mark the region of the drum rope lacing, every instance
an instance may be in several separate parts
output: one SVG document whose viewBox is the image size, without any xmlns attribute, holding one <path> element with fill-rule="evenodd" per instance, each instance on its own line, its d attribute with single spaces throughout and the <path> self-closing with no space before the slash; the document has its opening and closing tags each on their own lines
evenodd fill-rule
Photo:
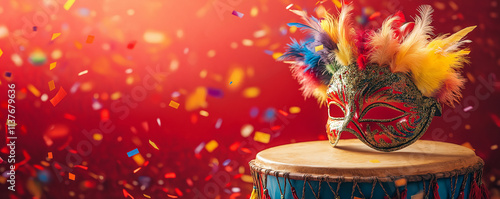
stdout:
<svg viewBox="0 0 500 199">
<path fill-rule="evenodd" d="M 321 185 L 325 181 L 335 198 L 338 199 L 341 185 L 344 182 L 353 182 L 353 186 L 351 192 L 351 198 L 353 198 L 357 188 L 362 198 L 366 198 L 361 190 L 359 183 L 362 182 L 372 182 L 372 189 L 370 193 L 370 198 L 373 198 L 374 191 L 376 187 L 377 181 L 384 193 L 387 197 L 391 198 L 383 184 L 384 183 L 394 182 L 398 179 L 404 178 L 409 182 L 422 181 L 424 198 L 428 198 L 434 185 L 439 178 L 450 178 L 451 192 L 451 198 L 455 197 L 458 186 L 459 175 L 464 175 L 459 191 L 462 195 L 470 174 L 473 181 L 481 183 L 483 162 L 479 162 L 469 167 L 446 172 L 439 172 L 434 174 L 428 173 L 424 175 L 397 176 L 381 177 L 377 177 L 373 176 L 369 177 L 353 177 L 347 178 L 343 176 L 334 177 L 326 175 L 313 175 L 309 174 L 305 175 L 292 174 L 289 172 L 272 171 L 271 169 L 266 169 L 260 168 L 251 160 L 250 165 L 255 188 L 257 188 L 258 196 L 261 197 L 260 186 L 267 193 L 267 185 L 268 175 L 275 175 L 282 199 L 286 194 L 287 180 L 291 190 L 293 190 L 291 179 L 299 180 L 303 180 L 302 195 L 301 199 L 305 199 L 306 185 L 307 183 L 315 198 L 320 199 Z M 314 180 L 319 181 L 318 186 L 318 192 L 315 192 L 310 180 Z M 283 177 L 285 183 L 282 190 L 281 185 L 279 181 L 279 177 Z M 329 182 L 336 182 L 337 184 L 336 191 L 334 188 Z M 396 186 L 396 193 L 399 198 L 400 195 L 399 187 Z M 408 183 L 406 183 L 403 188 L 407 190 Z M 264 176 L 261 175 L 262 171 L 264 171 Z M 297 177 L 301 175 L 301 179 Z"/>
</svg>

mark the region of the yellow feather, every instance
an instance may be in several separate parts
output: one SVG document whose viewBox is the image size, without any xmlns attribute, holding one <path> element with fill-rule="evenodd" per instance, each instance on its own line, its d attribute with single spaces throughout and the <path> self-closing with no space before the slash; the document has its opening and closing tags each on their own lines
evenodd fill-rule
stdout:
<svg viewBox="0 0 500 199">
<path fill-rule="evenodd" d="M 351 13 L 352 9 L 353 9 L 351 5 L 344 5 L 338 19 L 338 24 L 337 31 L 338 37 L 337 48 L 339 48 L 335 51 L 336 55 L 336 61 L 345 66 L 350 65 L 353 61 L 356 48 L 353 42 L 353 37 L 354 29 L 352 25 Z"/>
<path fill-rule="evenodd" d="M 458 48 L 452 48 L 453 46 L 460 45 L 462 41 L 461 40 L 464 36 L 476 27 L 468 27 L 446 38 L 439 37 L 429 42 L 425 49 L 427 56 L 422 61 L 421 65 L 412 69 L 412 74 L 416 85 L 424 96 L 432 96 L 442 87 L 442 83 L 453 73 L 455 73 L 463 67 L 463 64 L 469 62 L 466 58 L 470 51 L 466 50 L 458 50 Z"/>
<path fill-rule="evenodd" d="M 324 19 L 322 20 L 321 21 L 321 27 L 330 37 L 334 43 L 338 43 L 338 38 L 337 31 L 338 23 L 336 18 L 328 13 L 327 13 Z"/>
<path fill-rule="evenodd" d="M 327 86 L 322 84 L 321 85 L 314 89 L 313 93 L 312 94 L 317 100 L 321 108 L 324 105 L 326 105 L 327 99 Z"/>
</svg>

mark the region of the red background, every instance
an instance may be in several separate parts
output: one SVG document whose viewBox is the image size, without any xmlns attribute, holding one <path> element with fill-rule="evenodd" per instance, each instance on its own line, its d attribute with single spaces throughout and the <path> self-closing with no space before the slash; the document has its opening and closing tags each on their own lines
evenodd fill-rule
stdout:
<svg viewBox="0 0 500 199">
<path fill-rule="evenodd" d="M 21 163 L 16 172 L 16 192 L 7 191 L 6 174 L 0 177 L 0 198 L 124 198 L 124 190 L 135 198 L 174 198 L 178 197 L 193 198 L 197 193 L 209 198 L 246 198 L 250 193 L 252 184 L 243 180 L 249 174 L 248 161 L 255 157 L 256 152 L 269 147 L 295 142 L 325 139 L 326 108 L 319 108 L 314 99 L 304 100 L 286 64 L 276 62 L 267 50 L 281 53 L 291 37 L 302 37 L 301 32 L 291 33 L 285 23 L 301 21 L 298 17 L 284 8 L 291 3 L 312 13 L 317 5 L 314 1 L 269 1 L 217 0 L 169 1 L 161 0 L 133 1 L 127 0 L 85 1 L 77 0 L 68 11 L 63 8 L 64 0 L 58 0 L 47 12 L 47 1 L 23 0 L 5 0 L 0 3 L 0 30 L 7 30 L 0 37 L 0 70 L 1 122 L 7 118 L 7 84 L 16 84 L 16 161 Z M 380 1 L 354 1 L 355 15 L 374 14 L 368 10 L 380 11 L 381 17 L 375 17 L 371 23 L 378 24 L 390 14 L 402 9 L 409 21 L 420 4 L 430 4 L 435 8 L 434 25 L 436 33 L 449 33 L 473 24 L 479 26 L 467 37 L 472 40 L 471 64 L 465 67 L 463 75 L 468 79 L 463 95 L 470 100 L 459 106 L 447 117 L 435 117 L 428 131 L 422 138 L 461 144 L 473 148 L 486 162 L 483 181 L 487 183 L 493 198 L 500 198 L 500 153 L 497 148 L 500 143 L 499 92 L 500 84 L 495 81 L 489 85 L 495 89 L 490 93 L 480 81 L 498 74 L 500 65 L 499 44 L 498 1 L 413 1 L 384 0 Z M 116 128 L 111 132 L 102 134 L 102 142 L 85 155 L 81 155 L 81 164 L 89 169 L 71 168 L 76 180 L 69 180 L 68 171 L 60 173 L 51 166 L 59 164 L 68 166 L 66 158 L 71 154 L 78 154 L 78 145 L 88 139 L 80 132 L 98 128 L 101 121 L 111 122 Z M 123 97 L 143 88 L 143 80 L 148 77 L 147 68 L 159 67 L 161 74 L 154 76 L 161 80 L 157 87 L 147 91 L 143 99 L 134 101 L 138 107 L 129 107 L 129 115 L 111 105 L 126 106 L 121 101 Z M 188 100 L 198 87 L 223 92 L 223 96 L 211 94 L 206 97 L 206 106 L 187 110 Z M 2 136 L 0 172 L 4 173 L 9 168 L 5 138 Z M 270 133 L 272 138 L 268 144 L 253 141 L 254 131 Z M 148 164 L 140 166 L 126 153 L 137 148 Z M 37 67 L 28 61 L 37 50 L 46 56 L 46 62 Z M 143 34 L 151 31 L 164 36 L 164 40 L 157 43 L 149 43 Z M 55 107 L 49 101 L 61 87 L 68 93 Z M 219 144 L 211 153 L 204 148 L 197 154 L 194 149 L 213 140 Z M 255 98 L 244 97 L 244 90 L 255 86 L 260 92 Z M 253 126 L 252 135 L 242 137 L 241 130 L 246 123 Z M 49 100 L 43 100 L 28 89 L 31 84 L 42 94 L 46 94 Z M 242 70 L 243 78 L 230 79 L 231 71 L 236 68 Z M 229 183 L 220 183 L 213 176 L 231 175 Z M 336 6 L 329 0 L 322 4 L 327 10 L 334 11 Z M 489 93 L 485 100 L 478 99 L 476 92 L 479 86 L 482 94 Z M 288 112 L 291 106 L 300 107 L 301 111 L 295 114 Z M 177 110 L 169 106 L 171 100 L 181 103 Z M 255 38 L 254 32 L 264 30 L 265 36 Z M 50 92 L 48 84 L 53 79 L 56 88 Z M 232 15 L 233 10 L 244 13 L 242 18 Z M 92 43 L 85 43 L 89 34 L 95 37 Z M 445 133 L 439 136 L 430 133 L 442 129 Z M 244 39 L 254 41 L 249 47 L 243 44 Z M 56 49 L 62 53 L 61 57 L 51 56 Z M 15 64 L 13 56 L 21 58 L 22 64 Z M 70 90 L 76 83 L 80 85 L 73 94 Z M 48 70 L 51 62 L 57 62 L 56 68 Z M 210 113 L 207 117 L 200 115 L 200 109 Z M 149 144 L 149 139 L 159 147 L 158 151 Z M 259 111 L 256 117 L 251 116 L 252 108 Z M 62 34 L 51 42 L 52 33 Z M 120 93 L 122 98 L 113 98 L 112 93 Z M 53 159 L 47 159 L 49 151 L 53 153 Z M 215 128 L 218 120 L 222 121 L 220 128 Z M 87 74 L 77 76 L 83 70 L 88 70 Z M 215 56 L 208 56 L 209 51 L 215 51 Z M 102 107 L 92 107 L 97 101 Z M 473 110 L 462 111 L 471 105 Z M 126 47 L 135 41 L 133 48 Z M 11 72 L 13 76 L 7 77 L 6 72 Z M 454 109 L 444 106 L 444 111 Z M 203 97 L 191 97 L 203 101 Z M 62 182 L 56 177 L 61 174 Z"/>
</svg>

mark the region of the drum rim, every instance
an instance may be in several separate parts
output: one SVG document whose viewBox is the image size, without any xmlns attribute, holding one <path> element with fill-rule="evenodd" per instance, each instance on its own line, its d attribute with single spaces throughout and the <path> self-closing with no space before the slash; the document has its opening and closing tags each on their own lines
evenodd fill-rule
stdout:
<svg viewBox="0 0 500 199">
<path fill-rule="evenodd" d="M 259 167 L 254 160 L 250 160 L 249 165 L 251 170 L 260 174 L 266 174 L 278 177 L 282 177 L 291 179 L 296 180 L 317 179 L 318 181 L 335 182 L 373 182 L 377 181 L 384 182 L 392 182 L 398 179 L 402 179 L 403 178 L 410 182 L 443 178 L 447 178 L 458 175 L 464 175 L 476 172 L 483 169 L 484 161 L 480 157 L 477 163 L 470 166 L 459 169 L 456 169 L 449 171 L 432 173 L 412 175 L 386 176 L 385 177 L 375 176 L 362 177 L 358 176 L 349 177 L 341 176 L 325 175 L 300 173 L 300 172 L 295 173 L 279 170 L 268 169 Z"/>
</svg>

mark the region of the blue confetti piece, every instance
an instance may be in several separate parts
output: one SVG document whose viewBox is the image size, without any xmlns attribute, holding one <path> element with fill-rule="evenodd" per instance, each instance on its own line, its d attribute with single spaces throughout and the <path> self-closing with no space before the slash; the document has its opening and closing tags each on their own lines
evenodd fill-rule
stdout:
<svg viewBox="0 0 500 199">
<path fill-rule="evenodd" d="M 10 72 L 5 72 L 5 76 L 7 77 L 11 77 L 12 73 Z"/>
<path fill-rule="evenodd" d="M 37 31 L 37 26 L 33 26 L 33 31 Z"/>
<path fill-rule="evenodd" d="M 131 151 L 127 152 L 128 157 L 131 157 L 139 153 L 139 151 L 137 147 L 136 149 L 135 149 Z"/>
<path fill-rule="evenodd" d="M 265 54 L 270 55 L 272 55 L 274 52 L 270 50 L 265 50 L 265 52 L 264 50 Z"/>
<path fill-rule="evenodd" d="M 264 112 L 263 118 L 262 119 L 266 122 L 273 122 L 276 118 L 276 110 L 273 108 L 267 108 Z"/>
<path fill-rule="evenodd" d="M 253 118 L 257 117 L 258 113 L 259 113 L 259 109 L 256 107 L 252 107 L 250 110 L 250 117 Z"/>
<path fill-rule="evenodd" d="M 231 82 L 228 84 L 232 84 L 232 80 Z"/>
<path fill-rule="evenodd" d="M 226 166 L 232 161 L 230 159 L 226 159 L 223 163 L 223 164 L 221 165 Z"/>
<path fill-rule="evenodd" d="M 240 18 L 241 18 L 245 15 L 244 14 L 234 10 L 232 13 L 234 15 L 239 17 Z"/>
</svg>

